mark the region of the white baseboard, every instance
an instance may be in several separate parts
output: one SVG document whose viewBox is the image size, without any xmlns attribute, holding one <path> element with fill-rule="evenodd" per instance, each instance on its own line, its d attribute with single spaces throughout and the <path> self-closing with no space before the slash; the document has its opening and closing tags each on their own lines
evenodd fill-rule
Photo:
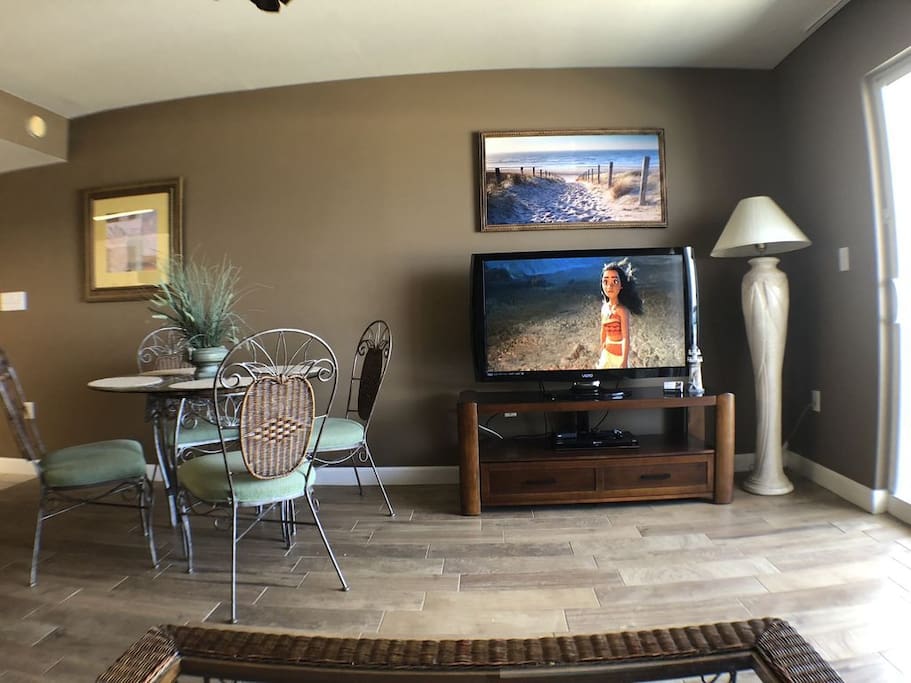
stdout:
<svg viewBox="0 0 911 683">
<path fill-rule="evenodd" d="M 911 524 L 911 504 L 894 497 L 895 496 L 889 496 L 887 506 L 887 512 L 894 517 L 907 524 Z"/>
<path fill-rule="evenodd" d="M 440 484 L 459 484 L 459 472 L 457 466 L 417 466 L 415 467 L 383 467 L 377 468 L 384 485 L 417 485 Z M 351 467 L 327 467 L 320 470 L 318 481 L 320 485 L 356 485 L 356 481 Z M 35 475 L 33 464 L 21 458 L 0 457 L 0 474 Z M 358 468 L 363 486 L 377 486 L 376 480 L 369 468 Z M 148 473 L 151 478 L 157 469 L 152 465 L 148 465 Z M 160 480 L 160 473 L 156 479 Z"/>
<path fill-rule="evenodd" d="M 18 457 L 14 458 L 6 457 L 0 457 L 0 474 L 25 475 L 35 475 L 35 468 L 33 464 L 23 458 Z"/>
<path fill-rule="evenodd" d="M 377 467 L 384 486 L 403 485 L 454 484 L 459 484 L 459 471 L 457 466 L 418 466 L 414 467 Z M 319 485 L 357 485 L 352 467 L 327 467 L 320 470 L 317 481 Z M 377 482 L 369 467 L 359 467 L 359 475 L 363 486 L 376 486 Z"/>
<path fill-rule="evenodd" d="M 803 457 L 792 451 L 785 451 L 785 463 L 789 468 L 848 501 L 869 512 L 876 514 L 887 512 L 907 523 L 911 523 L 911 505 L 890 496 L 886 490 L 873 490 Z M 391 486 L 404 485 L 459 484 L 458 466 L 419 466 L 415 467 L 378 467 L 384 485 Z M 347 486 L 357 484 L 351 467 L 326 467 L 319 472 L 319 485 L 342 485 Z M 22 458 L 0 458 L 0 474 L 34 474 L 33 466 Z M 754 460 L 754 453 L 736 453 L 735 458 L 735 471 L 741 472 L 751 470 Z M 376 480 L 368 468 L 360 468 L 361 481 L 364 486 L 376 486 Z M 154 468 L 150 465 L 148 474 L 152 476 Z"/>
<path fill-rule="evenodd" d="M 791 470 L 812 481 L 868 512 L 875 514 L 880 514 L 888 511 L 889 501 L 890 496 L 887 490 L 879 489 L 875 490 L 854 481 L 836 472 L 810 460 L 792 451 L 785 451 L 785 463 Z"/>
</svg>

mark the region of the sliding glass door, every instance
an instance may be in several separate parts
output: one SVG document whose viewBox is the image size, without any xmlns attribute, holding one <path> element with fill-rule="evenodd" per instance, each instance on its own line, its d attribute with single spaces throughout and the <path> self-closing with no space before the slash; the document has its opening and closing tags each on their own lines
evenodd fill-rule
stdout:
<svg viewBox="0 0 911 683">
<path fill-rule="evenodd" d="M 890 424 L 881 423 L 889 433 L 881 434 L 881 441 L 892 444 L 891 462 L 892 472 L 890 487 L 892 495 L 902 501 L 911 503 L 911 54 L 906 54 L 872 73 L 868 81 L 869 102 L 871 106 L 873 137 L 877 160 L 876 177 L 882 253 L 880 259 L 889 287 L 882 317 L 884 338 L 889 340 L 881 367 L 883 385 L 892 388 L 883 394 L 893 401 Z"/>
</svg>

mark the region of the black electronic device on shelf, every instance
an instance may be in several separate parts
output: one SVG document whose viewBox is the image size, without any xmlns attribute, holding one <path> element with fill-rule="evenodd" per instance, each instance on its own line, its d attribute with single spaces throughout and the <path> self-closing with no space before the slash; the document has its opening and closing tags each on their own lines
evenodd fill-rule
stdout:
<svg viewBox="0 0 911 683">
<path fill-rule="evenodd" d="M 551 444 L 554 450 L 618 449 L 633 449 L 639 447 L 639 441 L 630 431 L 619 429 L 600 431 L 588 431 L 556 432 L 551 435 Z"/>
</svg>

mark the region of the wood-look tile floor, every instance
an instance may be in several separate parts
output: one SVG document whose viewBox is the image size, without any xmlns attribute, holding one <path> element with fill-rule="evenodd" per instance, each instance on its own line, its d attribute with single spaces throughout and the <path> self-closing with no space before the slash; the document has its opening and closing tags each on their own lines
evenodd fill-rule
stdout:
<svg viewBox="0 0 911 683">
<path fill-rule="evenodd" d="M 457 486 L 393 487 L 389 492 L 399 516 L 391 520 L 383 511 L 377 489 L 321 487 L 322 519 L 352 590 L 343 593 L 313 527 L 302 527 L 290 552 L 285 550 L 273 525 L 258 528 L 239 544 L 238 616 L 241 626 L 385 637 L 496 637 L 615 631 L 775 616 L 789 620 L 848 681 L 911 681 L 907 630 L 911 617 L 911 528 L 889 516 L 868 514 L 809 482 L 798 481 L 795 493 L 778 497 L 753 496 L 737 489 L 732 505 L 680 502 L 488 509 L 479 517 L 459 516 Z M 135 514 L 123 509 L 83 508 L 47 522 L 37 588 L 26 586 L 38 488 L 33 480 L 0 489 L 0 681 L 90 681 L 151 626 L 164 623 L 224 622 L 228 613 L 229 545 L 225 531 L 200 518 L 193 521 L 198 571 L 188 575 L 160 503 L 156 531 L 162 562 L 154 571 Z"/>
</svg>

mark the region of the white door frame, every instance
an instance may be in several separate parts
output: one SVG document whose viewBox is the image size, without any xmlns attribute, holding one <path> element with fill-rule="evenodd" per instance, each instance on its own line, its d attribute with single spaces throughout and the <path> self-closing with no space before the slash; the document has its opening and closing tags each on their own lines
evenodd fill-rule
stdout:
<svg viewBox="0 0 911 683">
<path fill-rule="evenodd" d="M 899 452 L 900 405 L 902 389 L 899 373 L 901 355 L 900 322 L 904 322 L 907 334 L 911 334 L 911 320 L 899 321 L 899 258 L 895 228 L 894 208 L 892 198 L 892 183 L 881 89 L 888 84 L 911 72 L 911 47 L 869 73 L 864 80 L 864 95 L 870 156 L 876 232 L 876 247 L 879 323 L 878 337 L 879 357 L 878 398 L 879 402 L 876 476 L 879 481 L 885 473 L 890 490 L 889 512 L 911 523 L 911 506 L 894 497 L 897 480 Z M 905 277 L 911 287 L 911 261 L 905 265 Z M 906 401 L 911 401 L 911 385 L 904 392 Z M 906 367 L 911 367 L 911 357 L 905 359 Z M 911 458 L 911 451 L 905 456 Z"/>
</svg>

